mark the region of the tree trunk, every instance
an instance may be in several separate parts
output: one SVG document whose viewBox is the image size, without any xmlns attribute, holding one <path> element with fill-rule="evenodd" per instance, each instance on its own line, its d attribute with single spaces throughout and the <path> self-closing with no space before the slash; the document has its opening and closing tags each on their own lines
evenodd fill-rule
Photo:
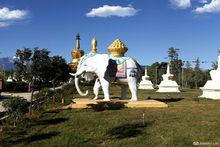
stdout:
<svg viewBox="0 0 220 147">
<path fill-rule="evenodd" d="M 29 115 L 32 115 L 32 104 L 34 91 L 34 81 L 32 81 L 31 84 L 31 95 L 30 102 L 29 111 Z"/>
</svg>

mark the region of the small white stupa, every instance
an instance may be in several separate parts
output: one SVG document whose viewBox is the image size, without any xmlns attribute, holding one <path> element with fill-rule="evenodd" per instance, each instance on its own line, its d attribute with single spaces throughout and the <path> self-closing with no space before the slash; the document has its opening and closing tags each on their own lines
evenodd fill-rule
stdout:
<svg viewBox="0 0 220 147">
<path fill-rule="evenodd" d="M 206 84 L 201 89 L 203 93 L 200 97 L 208 98 L 213 99 L 220 99 L 220 50 L 218 53 L 218 68 L 216 70 L 212 70 L 210 71 L 211 79 L 212 80 L 208 80 Z"/>
<path fill-rule="evenodd" d="M 6 82 L 13 82 L 13 77 L 11 75 L 7 78 Z"/>
<path fill-rule="evenodd" d="M 145 89 L 149 90 L 154 89 L 153 86 L 152 82 L 149 80 L 149 76 L 147 74 L 147 67 L 145 67 L 145 74 L 146 75 L 142 76 L 142 79 L 139 86 L 139 89 Z"/>
<path fill-rule="evenodd" d="M 158 84 L 159 90 L 158 88 L 157 92 L 180 92 L 179 89 L 179 85 L 175 82 L 177 81 L 172 80 L 173 74 L 170 73 L 170 65 L 168 62 L 167 67 L 167 73 L 162 75 L 163 79 L 163 82 L 162 80 L 159 86 Z"/>
</svg>

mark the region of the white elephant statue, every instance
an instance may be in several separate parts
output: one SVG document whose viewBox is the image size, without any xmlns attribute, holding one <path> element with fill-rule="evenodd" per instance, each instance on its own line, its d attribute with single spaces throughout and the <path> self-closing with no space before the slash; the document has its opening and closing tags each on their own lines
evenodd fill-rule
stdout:
<svg viewBox="0 0 220 147">
<path fill-rule="evenodd" d="M 82 74 L 86 79 L 90 79 L 94 78 L 94 73 L 97 77 L 93 90 L 95 96 L 94 100 L 98 98 L 99 87 L 100 88 L 101 86 L 104 94 L 104 101 L 110 101 L 109 87 L 112 82 L 117 81 L 121 86 L 121 98 L 126 98 L 127 90 L 128 86 L 130 90 L 132 95 L 130 101 L 137 101 L 137 83 L 139 79 L 141 76 L 141 68 L 139 64 L 133 59 L 128 57 L 124 57 L 116 58 L 110 55 L 93 53 L 91 51 L 91 53 L 84 55 L 80 60 L 77 69 L 76 73 L 71 75 L 75 76 L 75 85 L 78 92 L 81 96 L 85 96 L 88 95 L 88 90 L 84 93 L 80 90 L 79 85 L 79 79 Z M 125 71 L 125 77 L 121 78 L 116 76 L 118 71 L 118 64 L 122 64 L 126 65 Z"/>
</svg>

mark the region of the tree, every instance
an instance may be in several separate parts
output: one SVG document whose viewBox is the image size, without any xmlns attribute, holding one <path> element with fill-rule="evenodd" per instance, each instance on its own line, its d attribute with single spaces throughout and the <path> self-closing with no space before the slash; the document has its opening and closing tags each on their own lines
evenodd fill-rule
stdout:
<svg viewBox="0 0 220 147">
<path fill-rule="evenodd" d="M 172 47 L 171 46 L 168 50 L 168 56 L 170 59 L 170 61 L 178 60 L 179 53 L 178 55 L 178 53 L 179 49 Z"/>
<path fill-rule="evenodd" d="M 70 71 L 70 69 L 63 58 L 58 56 L 50 57 L 49 54 L 50 52 L 45 49 L 34 48 L 34 53 L 32 53 L 32 50 L 28 48 L 24 48 L 23 50 L 17 50 L 16 55 L 16 59 L 15 63 L 16 67 L 16 74 L 19 79 L 24 79 L 28 81 L 29 83 L 29 87 L 31 91 L 31 97 L 29 111 L 30 115 L 32 112 L 32 103 L 34 88 L 37 81 L 39 88 L 42 88 L 43 86 L 48 84 L 52 82 L 54 88 L 54 85 L 55 81 L 59 82 L 66 81 L 69 77 L 68 75 Z"/>
<path fill-rule="evenodd" d="M 51 74 L 50 70 L 52 69 L 51 61 L 49 55 L 50 52 L 45 49 L 34 48 L 34 52 L 32 57 L 31 60 L 32 60 L 31 71 L 33 75 L 37 80 L 40 83 L 44 84 L 48 83 L 51 79 Z"/>
<path fill-rule="evenodd" d="M 16 77 L 18 81 L 22 81 L 22 79 L 28 81 L 30 81 L 32 78 L 31 66 L 31 62 L 32 50 L 29 48 L 25 48 L 22 50 L 18 49 L 16 52 L 16 58 L 14 63 L 16 67 L 15 73 L 16 75 Z"/>
<path fill-rule="evenodd" d="M 16 77 L 17 77 L 21 80 L 23 79 L 28 81 L 31 82 L 33 78 L 34 77 L 39 85 L 44 85 L 54 81 L 57 83 L 68 81 L 69 77 L 70 68 L 64 59 L 60 56 L 55 56 L 51 57 L 49 56 L 50 52 L 46 49 L 44 49 L 34 48 L 34 52 L 29 48 L 25 48 L 22 50 L 17 50 L 16 55 L 15 66 L 16 64 Z"/>
<path fill-rule="evenodd" d="M 215 70 L 218 68 L 218 62 L 216 61 L 217 62 L 212 62 L 212 69 Z"/>
<path fill-rule="evenodd" d="M 192 69 L 191 66 L 190 62 L 188 61 L 186 61 L 186 68 L 188 69 Z"/>
<path fill-rule="evenodd" d="M 150 80 L 154 82 L 153 83 L 156 85 L 159 84 L 162 80 L 162 75 L 166 72 L 167 64 L 168 63 L 162 62 L 160 63 L 156 62 L 154 63 L 149 67 L 148 71 L 149 77 L 150 75 Z"/>
<path fill-rule="evenodd" d="M 184 86 L 189 88 L 193 88 L 195 83 L 194 82 L 193 75 L 194 77 L 194 72 L 192 67 L 191 66 L 190 62 L 188 61 L 187 60 L 185 66 L 186 66 L 184 70 L 184 78 L 183 83 L 184 81 Z"/>
<path fill-rule="evenodd" d="M 171 47 L 171 48 L 168 49 L 168 57 L 170 60 L 171 73 L 174 75 L 174 80 L 178 82 L 176 83 L 179 83 L 180 85 L 181 81 L 182 72 L 181 72 L 183 64 L 182 60 L 179 59 L 179 49 Z"/>
<path fill-rule="evenodd" d="M 195 62 L 194 75 L 195 88 L 197 89 L 199 87 L 205 86 L 204 85 L 207 80 L 208 78 L 209 80 L 208 71 L 202 71 L 200 67 L 200 63 L 201 63 L 199 58 L 197 58 Z"/>
<path fill-rule="evenodd" d="M 51 76 L 51 80 L 54 81 L 55 84 L 59 84 L 61 82 L 67 81 L 70 77 L 69 73 L 71 72 L 71 69 L 66 62 L 65 59 L 64 59 L 60 56 L 54 56 L 52 57 L 51 58 L 51 72 L 50 70 Z"/>
</svg>

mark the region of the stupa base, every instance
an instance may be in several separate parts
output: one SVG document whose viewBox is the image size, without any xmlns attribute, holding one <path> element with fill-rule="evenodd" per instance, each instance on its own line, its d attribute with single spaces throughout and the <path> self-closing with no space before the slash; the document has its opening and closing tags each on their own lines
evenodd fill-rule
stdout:
<svg viewBox="0 0 220 147">
<path fill-rule="evenodd" d="M 220 99 L 220 89 L 206 89 L 202 88 L 200 89 L 204 92 L 203 93 L 200 97 L 202 98 L 215 99 Z"/>
<path fill-rule="evenodd" d="M 153 85 L 140 85 L 138 89 L 147 90 L 153 90 L 153 88 L 154 90 Z"/>
<path fill-rule="evenodd" d="M 152 82 L 148 80 L 143 80 L 140 82 L 140 87 L 139 85 L 138 89 L 153 90 L 154 89 L 153 86 Z"/>
<path fill-rule="evenodd" d="M 164 93 L 168 93 L 166 92 L 170 93 L 168 92 L 172 93 L 171 92 L 177 93 L 181 91 L 179 91 L 179 86 L 157 86 L 160 88 L 155 92 Z"/>
</svg>

